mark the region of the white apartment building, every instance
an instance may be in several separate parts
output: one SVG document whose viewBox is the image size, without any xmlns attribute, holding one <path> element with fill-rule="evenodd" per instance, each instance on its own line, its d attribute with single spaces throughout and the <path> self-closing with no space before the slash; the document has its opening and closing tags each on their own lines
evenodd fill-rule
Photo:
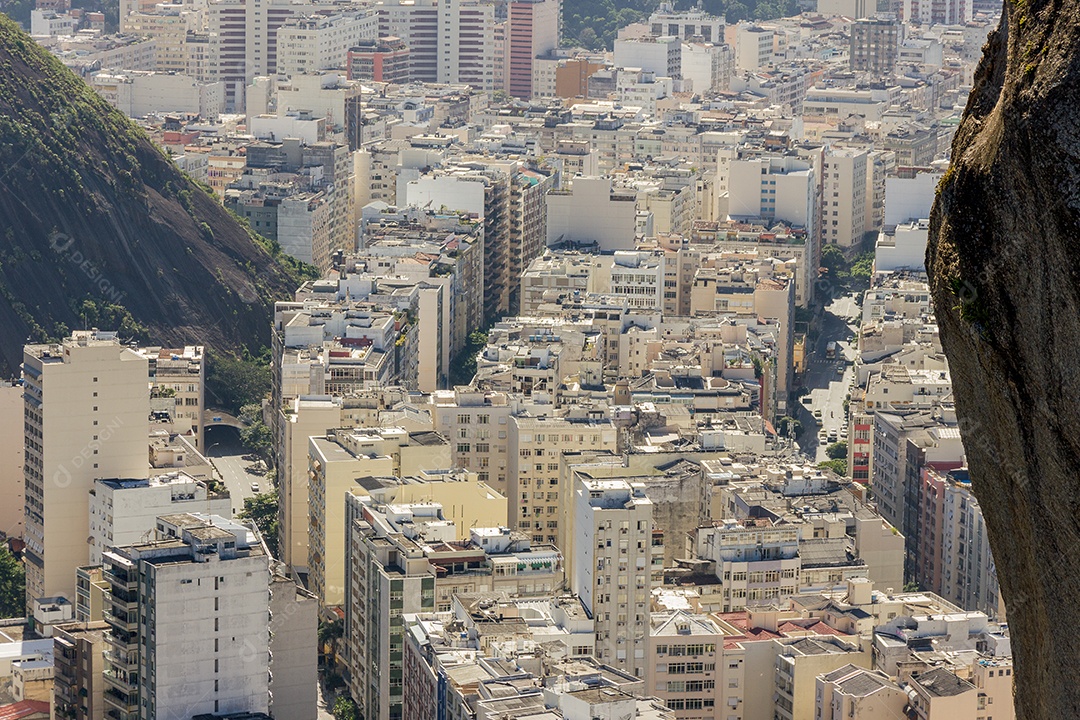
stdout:
<svg viewBox="0 0 1080 720">
<path fill-rule="evenodd" d="M 734 56 L 729 45 L 704 42 L 682 42 L 681 69 L 682 79 L 691 81 L 691 90 L 695 93 L 707 93 L 711 91 L 728 90 L 734 70 Z"/>
<path fill-rule="evenodd" d="M 496 79 L 494 69 L 494 46 L 491 40 L 494 36 L 495 16 L 495 4 L 486 0 L 441 0 L 438 7 L 439 58 L 437 80 L 441 83 L 464 83 L 484 92 L 493 92 L 496 88 Z"/>
<path fill-rule="evenodd" d="M 196 114 L 209 121 L 214 121 L 224 109 L 224 85 L 220 82 L 201 82 L 194 78 L 183 74 L 137 71 L 101 71 L 90 77 L 89 83 L 104 99 L 128 117 L 139 118 L 155 113 L 175 112 Z"/>
<path fill-rule="evenodd" d="M 738 686 L 737 672 L 733 672 L 725 656 L 725 638 L 733 633 L 734 628 L 723 626 L 710 616 L 685 610 L 652 613 L 647 668 L 646 688 L 657 695 L 674 712 L 679 720 L 702 720 L 714 718 L 722 711 L 725 691 Z"/>
<path fill-rule="evenodd" d="M 664 283 L 666 268 L 665 252 L 631 251 L 619 250 L 612 254 L 593 257 L 586 288 L 588 292 L 610 296 L 626 303 L 631 308 L 651 310 L 661 310 L 664 306 Z"/>
<path fill-rule="evenodd" d="M 378 31 L 378 17 L 373 7 L 364 10 L 324 15 L 295 16 L 277 30 L 277 68 L 279 74 L 288 77 L 298 74 L 345 68 L 348 50 L 358 45 L 361 40 L 376 39 Z"/>
<path fill-rule="evenodd" d="M 571 551 L 574 557 L 569 584 L 593 619 L 596 630 L 596 657 L 603 662 L 641 677 L 645 676 L 648 653 L 650 621 L 651 566 L 654 552 L 653 537 L 652 502 L 646 497 L 644 485 L 620 479 L 594 479 L 579 471 L 574 491 Z"/>
<path fill-rule="evenodd" d="M 731 160 L 728 171 L 728 217 L 732 219 L 763 219 L 767 225 L 779 220 L 791 226 L 805 229 L 809 238 L 815 237 L 815 227 L 818 177 L 812 165 L 804 159 L 790 156 L 775 156 L 760 158 Z"/>
<path fill-rule="evenodd" d="M 956 25 L 961 26 L 971 22 L 973 15 L 973 0 L 947 0 L 943 2 L 931 2 L 927 0 L 903 0 L 899 5 L 899 17 L 903 23 L 916 23 L 927 26 L 936 25 Z"/>
<path fill-rule="evenodd" d="M 283 252 L 296 259 L 315 266 L 324 271 L 329 270 L 331 243 L 331 216 L 333 208 L 329 197 L 323 192 L 311 193 L 305 192 L 282 198 L 278 207 L 277 229 L 278 241 Z"/>
<path fill-rule="evenodd" d="M 74 34 L 79 22 L 78 18 L 66 13 L 59 13 L 49 10 L 31 9 L 31 25 L 30 32 L 32 36 L 41 37 L 48 37 Z"/>
<path fill-rule="evenodd" d="M 868 228 L 865 224 L 866 218 L 868 154 L 865 150 L 834 148 L 825 153 L 823 170 L 822 229 L 822 243 L 836 245 L 843 249 L 859 247 Z"/>
<path fill-rule="evenodd" d="M 735 38 L 735 68 L 739 71 L 756 71 L 772 65 L 773 47 L 773 31 L 753 24 L 743 22 L 736 27 Z"/>
<path fill-rule="evenodd" d="M 728 521 L 718 527 L 697 529 L 695 556 L 716 562 L 716 574 L 724 586 L 723 612 L 728 612 L 794 595 L 799 590 L 801 565 L 799 557 L 799 540 L 802 532 L 798 526 L 775 526 L 768 524 L 760 528 L 749 521 L 742 525 L 735 521 Z"/>
<path fill-rule="evenodd" d="M 549 246 L 561 243 L 585 245 L 596 244 L 601 251 L 634 250 L 637 222 L 636 193 L 613 190 L 610 177 L 575 177 L 570 191 L 550 191 L 547 196 L 547 242 Z"/>
<path fill-rule="evenodd" d="M 925 263 L 925 252 L 929 229 L 929 215 L 936 193 L 936 187 L 941 177 L 940 172 L 927 172 L 918 174 L 911 178 L 890 177 L 885 179 L 884 187 L 885 197 L 884 219 L 875 248 L 875 269 L 880 272 L 902 269 L 922 269 Z"/>
<path fill-rule="evenodd" d="M 148 364 L 146 358 L 119 342 L 115 333 L 79 330 L 59 344 L 25 346 L 23 359 L 26 499 L 25 542 L 27 608 L 32 608 L 33 598 L 59 596 L 75 599 L 76 568 L 88 564 L 89 492 L 97 478 L 141 479 L 150 476 L 147 449 L 150 408 Z"/>
<path fill-rule="evenodd" d="M 186 514 L 159 518 L 155 527 L 158 539 L 117 548 L 104 553 L 105 576 L 111 587 L 105 617 L 110 629 L 106 639 L 105 707 L 107 717 L 186 720 L 200 713 L 268 712 L 269 697 L 270 628 L 269 605 L 270 560 L 256 533 L 250 528 L 218 517 Z"/>
<path fill-rule="evenodd" d="M 269 625 L 271 634 L 269 646 L 270 658 L 268 670 L 270 675 L 269 690 L 270 694 L 268 714 L 272 717 L 289 718 L 296 720 L 316 720 L 318 713 L 318 604 L 316 598 L 297 584 L 278 564 L 274 563 L 270 578 Z"/>
<path fill-rule="evenodd" d="M 830 126 L 835 126 L 853 115 L 860 115 L 868 122 L 876 122 L 881 120 L 889 105 L 889 91 L 875 89 L 867 90 L 850 88 L 812 87 L 807 90 L 803 104 L 802 115 L 805 122 L 823 123 Z"/>
<path fill-rule="evenodd" d="M 681 67 L 682 50 L 680 38 L 676 36 L 617 38 L 614 44 L 614 66 L 621 69 L 635 68 L 650 73 L 657 77 L 682 78 Z"/>
<path fill-rule="evenodd" d="M 672 2 L 662 2 L 647 20 L 651 36 L 669 35 L 685 39 L 699 38 L 707 42 L 720 43 L 724 40 L 726 22 L 724 18 L 711 15 L 699 9 L 693 9 L 682 11 L 675 11 Z"/>
<path fill-rule="evenodd" d="M 619 102 L 624 106 L 641 108 L 642 112 L 651 115 L 657 114 L 657 102 L 672 95 L 673 84 L 671 76 L 658 76 L 653 72 L 633 67 L 621 69 L 618 73 L 616 83 L 616 95 Z"/>
<path fill-rule="evenodd" d="M 126 480 L 96 480 L 90 492 L 89 510 L 90 516 L 90 565 L 102 565 L 102 554 L 110 548 L 136 544 L 153 538 L 156 519 L 161 516 L 192 512 L 200 512 L 227 517 L 232 515 L 231 499 L 228 494 L 210 493 L 206 484 L 180 471 L 144 479 Z"/>
</svg>

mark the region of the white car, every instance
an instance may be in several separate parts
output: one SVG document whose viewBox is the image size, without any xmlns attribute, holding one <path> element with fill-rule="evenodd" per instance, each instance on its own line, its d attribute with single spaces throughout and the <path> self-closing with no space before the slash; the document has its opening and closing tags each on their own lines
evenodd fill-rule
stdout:
<svg viewBox="0 0 1080 720">
<path fill-rule="evenodd" d="M 260 491 L 260 487 L 258 483 L 254 482 L 250 484 L 251 491 L 255 493 L 259 493 Z"/>
</svg>

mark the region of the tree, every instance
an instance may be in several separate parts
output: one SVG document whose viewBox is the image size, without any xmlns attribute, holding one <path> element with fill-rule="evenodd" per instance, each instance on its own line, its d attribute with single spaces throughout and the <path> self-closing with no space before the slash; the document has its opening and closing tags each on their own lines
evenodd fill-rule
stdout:
<svg viewBox="0 0 1080 720">
<path fill-rule="evenodd" d="M 256 403 L 253 403 L 242 406 L 237 417 L 241 422 L 247 425 L 251 425 L 262 421 L 262 406 Z"/>
<path fill-rule="evenodd" d="M 338 697 L 333 706 L 332 714 L 336 720 L 359 720 L 359 712 L 358 708 L 351 698 L 343 695 Z"/>
<path fill-rule="evenodd" d="M 279 557 L 278 537 L 279 529 L 278 521 L 279 499 L 275 489 L 266 493 L 259 494 L 245 499 L 243 508 L 236 517 L 253 521 L 258 528 L 272 556 Z"/>
<path fill-rule="evenodd" d="M 9 618 L 24 617 L 26 605 L 25 588 L 25 570 L 23 564 L 11 554 L 6 545 L 1 545 L 0 550 L 0 618 Z"/>
<path fill-rule="evenodd" d="M 452 386 L 470 383 L 475 375 L 478 355 L 487 344 L 488 338 L 487 332 L 483 330 L 476 330 L 468 335 L 468 343 L 451 363 L 450 382 Z"/>
<path fill-rule="evenodd" d="M 797 419 L 790 416 L 784 416 L 777 422 L 777 431 L 779 435 L 787 437 L 796 437 L 801 434 L 803 427 L 802 423 Z"/>
<path fill-rule="evenodd" d="M 831 470 L 838 475 L 845 478 L 847 474 L 847 462 L 843 459 L 832 459 L 830 460 L 819 463 L 817 467 L 820 469 L 824 469 Z"/>
<path fill-rule="evenodd" d="M 584 27 L 578 36 L 578 42 L 587 49 L 597 49 L 598 45 L 600 45 L 596 31 L 591 27 Z"/>
<path fill-rule="evenodd" d="M 30 24 L 31 12 L 35 6 L 34 0 L 7 0 L 0 5 L 0 11 L 6 14 L 29 30 Z"/>
<path fill-rule="evenodd" d="M 260 419 L 253 424 L 246 426 L 239 431 L 240 439 L 245 448 L 265 459 L 269 459 L 272 447 L 273 439 L 271 431 Z"/>
<path fill-rule="evenodd" d="M 830 444 L 826 449 L 826 454 L 831 460 L 846 459 L 848 452 L 848 444 L 844 440 Z"/>
<path fill-rule="evenodd" d="M 250 404 L 258 404 L 271 390 L 271 376 L 268 350 L 258 357 L 248 356 L 242 359 L 230 357 L 210 350 L 207 359 L 206 383 L 208 392 L 213 398 L 216 406 L 238 415 L 243 407 Z"/>
<path fill-rule="evenodd" d="M 339 618 L 330 622 L 320 621 L 318 629 L 318 640 L 320 654 L 329 649 L 329 660 L 326 666 L 329 668 L 334 668 L 337 661 L 338 641 L 343 637 L 344 631 L 344 620 Z"/>
</svg>

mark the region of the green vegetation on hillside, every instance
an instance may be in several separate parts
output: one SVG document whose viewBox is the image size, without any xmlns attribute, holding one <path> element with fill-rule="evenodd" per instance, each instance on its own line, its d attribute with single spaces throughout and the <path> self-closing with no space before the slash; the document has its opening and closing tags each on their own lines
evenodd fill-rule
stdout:
<svg viewBox="0 0 1080 720">
<path fill-rule="evenodd" d="M 268 338 L 268 315 L 274 301 L 289 297 L 300 283 L 318 275 L 314 269 L 299 263 L 234 219 L 210 193 L 185 177 L 137 125 L 120 113 L 4 15 L 0 13 L 0 375 L 17 372 L 23 342 L 57 340 L 76 328 L 93 327 L 119 331 L 123 339 L 172 345 L 198 343 L 214 349 L 220 358 L 262 353 Z M 249 400 L 243 396 L 250 382 L 224 393 L 237 395 L 236 409 Z M 109 9 L 101 0 L 81 0 L 83 9 Z M 13 0 L 0 0 L 0 7 L 16 15 Z"/>
</svg>

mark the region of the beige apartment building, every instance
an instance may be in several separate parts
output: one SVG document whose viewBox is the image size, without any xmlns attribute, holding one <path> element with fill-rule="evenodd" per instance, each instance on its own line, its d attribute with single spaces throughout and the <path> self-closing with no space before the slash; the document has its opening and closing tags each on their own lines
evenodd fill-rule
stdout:
<svg viewBox="0 0 1080 720">
<path fill-rule="evenodd" d="M 73 601 L 76 596 L 76 568 L 88 564 L 89 492 L 97 478 L 144 479 L 149 476 L 148 449 L 150 400 L 147 358 L 120 343 L 115 333 L 79 330 L 59 344 L 28 345 L 24 348 L 25 456 L 26 501 L 25 538 L 27 608 L 31 609 L 35 598 L 61 596 Z"/>
<path fill-rule="evenodd" d="M 597 417 L 579 417 L 519 416 L 510 418 L 507 459 L 509 480 L 507 492 L 511 526 L 532 537 L 533 542 L 555 544 L 559 543 L 559 522 L 562 514 L 560 503 L 560 459 L 563 451 L 616 451 L 618 442 L 618 431 L 609 419 Z"/>
<path fill-rule="evenodd" d="M 308 561 L 310 576 L 309 587 L 318 597 L 322 605 L 340 605 L 344 600 L 345 583 L 346 493 L 358 486 L 358 482 L 368 478 L 400 477 L 419 474 L 429 470 L 443 470 L 451 468 L 449 453 L 444 439 L 432 432 L 410 433 L 400 428 L 329 430 L 321 437 L 309 438 Z"/>
<path fill-rule="evenodd" d="M 507 451 L 512 416 L 518 412 L 522 403 L 507 393 L 481 390 L 473 387 L 459 387 L 453 390 L 437 390 L 431 397 L 434 429 L 449 439 L 454 466 L 476 472 L 479 479 L 505 495 L 507 491 L 508 458 Z"/>
<path fill-rule="evenodd" d="M 177 348 L 148 347 L 139 349 L 140 354 L 147 358 L 151 387 L 151 412 L 160 415 L 170 423 L 170 431 L 187 437 L 199 452 L 205 451 L 204 435 L 205 379 L 204 347 L 200 345 Z"/>
</svg>

